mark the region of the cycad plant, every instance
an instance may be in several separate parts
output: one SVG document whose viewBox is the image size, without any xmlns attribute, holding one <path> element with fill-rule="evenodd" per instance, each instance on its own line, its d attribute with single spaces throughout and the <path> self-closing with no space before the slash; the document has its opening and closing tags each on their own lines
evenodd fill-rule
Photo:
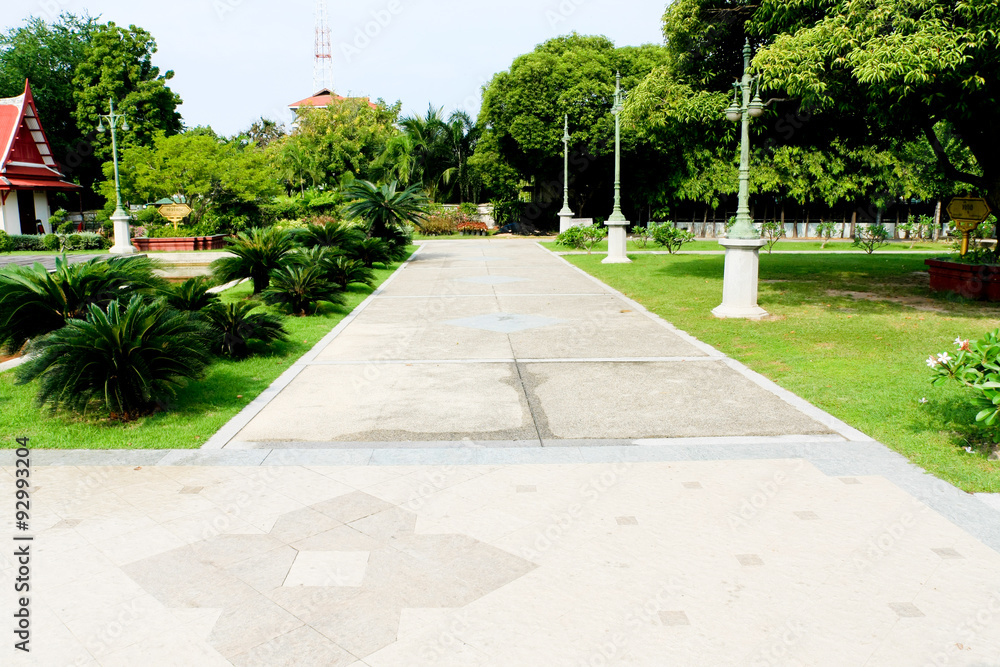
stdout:
<svg viewBox="0 0 1000 667">
<path fill-rule="evenodd" d="M 159 292 L 170 307 L 180 311 L 193 312 L 199 312 L 219 300 L 219 296 L 209 291 L 214 285 L 214 281 L 203 276 L 189 279 L 183 283 L 169 286 Z"/>
<path fill-rule="evenodd" d="M 288 232 L 275 228 L 255 228 L 247 232 L 241 233 L 231 240 L 226 250 L 233 255 L 215 261 L 212 265 L 213 274 L 221 284 L 234 280 L 248 278 L 253 281 L 255 295 L 262 293 L 269 285 L 271 272 L 283 265 L 288 254 L 294 247 L 292 237 Z"/>
<path fill-rule="evenodd" d="M 371 286 L 373 282 L 373 273 L 362 261 L 341 257 L 337 257 L 328 265 L 325 276 L 342 290 L 346 290 L 350 284 L 357 283 Z"/>
<path fill-rule="evenodd" d="M 428 199 L 418 185 L 398 192 L 397 182 L 379 186 L 365 180 L 356 180 L 347 189 L 345 194 L 351 201 L 346 210 L 346 214 L 363 221 L 369 238 L 382 238 L 393 244 L 388 237 L 390 230 L 399 230 L 411 225 L 419 226 L 427 214 Z"/>
<path fill-rule="evenodd" d="M 104 309 L 113 300 L 127 297 L 133 293 L 150 294 L 164 287 L 166 283 L 154 275 L 154 264 L 146 257 L 101 258 L 71 265 L 65 257 L 57 257 L 55 270 L 51 273 L 39 264 L 29 267 L 13 267 L 0 271 L 0 346 L 10 353 L 16 352 L 29 340 L 60 328 L 71 318 L 83 319 L 92 304 Z"/>
<path fill-rule="evenodd" d="M 132 421 L 164 405 L 186 381 L 202 377 L 211 357 L 205 345 L 206 327 L 188 314 L 171 309 L 162 301 L 149 303 L 136 294 L 127 302 L 111 301 L 105 309 L 93 304 L 88 307 L 84 319 L 70 319 L 64 327 L 32 341 L 28 348 L 28 361 L 18 368 L 18 384 L 39 380 L 38 404 L 81 412 L 94 404 L 102 405 L 114 420 Z"/>
<path fill-rule="evenodd" d="M 364 238 L 364 234 L 357 229 L 346 224 L 332 220 L 323 223 L 324 218 L 320 218 L 297 232 L 297 239 L 300 244 L 308 248 L 320 247 L 331 248 L 340 248 L 348 252 L 357 243 Z"/>
<path fill-rule="evenodd" d="M 344 304 L 344 297 L 328 279 L 323 268 L 315 265 L 304 266 L 296 263 L 285 266 L 273 272 L 271 279 L 271 285 L 263 294 L 264 301 L 272 305 L 287 305 L 293 314 L 304 315 L 315 310 L 316 303 L 325 302 L 340 305 Z"/>
<path fill-rule="evenodd" d="M 287 338 L 288 333 L 282 324 L 282 318 L 262 311 L 254 312 L 259 304 L 252 302 L 243 301 L 236 303 L 215 303 L 204 311 L 210 330 L 211 349 L 216 354 L 237 359 L 242 359 L 250 355 L 252 343 L 266 344 Z"/>
<path fill-rule="evenodd" d="M 375 238 L 369 238 L 361 241 L 352 248 L 348 255 L 350 258 L 359 260 L 367 267 L 372 268 L 376 262 L 385 266 L 393 260 L 389 245 L 384 240 Z"/>
</svg>

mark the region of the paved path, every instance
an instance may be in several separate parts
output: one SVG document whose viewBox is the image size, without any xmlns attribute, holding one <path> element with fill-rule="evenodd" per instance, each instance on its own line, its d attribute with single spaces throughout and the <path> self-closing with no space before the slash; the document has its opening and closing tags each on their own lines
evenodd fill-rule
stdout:
<svg viewBox="0 0 1000 667">
<path fill-rule="evenodd" d="M 674 329 L 529 242 L 435 242 L 202 450 L 194 452 L 35 452 L 34 459 L 31 657 L 1 647 L 2 664 L 368 665 L 1000 665 L 1000 512 L 913 467 L 885 448 Z M 5 548 L 0 613 L 13 614 L 14 564 Z M 14 500 L 10 454 L 3 457 L 0 497 Z"/>
<path fill-rule="evenodd" d="M 44 255 L 7 256 L 0 255 L 0 269 L 9 266 L 21 266 L 30 267 L 37 263 L 41 264 L 50 271 L 55 270 L 55 262 L 57 255 L 50 254 Z M 105 254 L 79 255 L 65 255 L 71 264 L 75 264 L 85 262 L 100 257 L 106 257 L 109 255 Z"/>
</svg>

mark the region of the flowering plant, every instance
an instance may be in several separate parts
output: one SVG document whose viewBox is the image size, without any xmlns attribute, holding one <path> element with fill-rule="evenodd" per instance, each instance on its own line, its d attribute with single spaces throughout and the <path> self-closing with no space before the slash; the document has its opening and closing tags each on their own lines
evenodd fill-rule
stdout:
<svg viewBox="0 0 1000 667">
<path fill-rule="evenodd" d="M 996 330 L 985 335 L 982 339 L 975 341 L 964 340 L 960 338 L 955 340 L 957 351 L 954 357 L 946 352 L 928 358 L 926 362 L 933 372 L 932 384 L 940 386 L 949 381 L 953 380 L 976 391 L 974 402 L 980 409 L 975 421 L 988 427 L 988 434 L 993 443 L 1000 443 L 1000 429 L 997 424 L 1000 419 L 1000 330 Z"/>
</svg>

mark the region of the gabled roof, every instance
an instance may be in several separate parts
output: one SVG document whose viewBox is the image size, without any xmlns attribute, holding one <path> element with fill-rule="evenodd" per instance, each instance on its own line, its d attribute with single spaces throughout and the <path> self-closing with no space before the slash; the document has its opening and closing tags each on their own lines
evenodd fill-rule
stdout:
<svg viewBox="0 0 1000 667">
<path fill-rule="evenodd" d="M 0 98 L 0 189 L 27 188 L 76 189 L 80 186 L 63 181 L 42 126 L 28 81 L 26 79 L 24 92 L 20 96 L 9 98 Z"/>
<path fill-rule="evenodd" d="M 369 98 L 346 98 L 336 94 L 332 91 L 328 89 L 323 89 L 312 96 L 289 105 L 290 110 L 297 111 L 303 107 L 324 108 L 329 106 L 335 102 L 340 102 L 349 99 L 364 99 L 373 108 L 377 108 L 376 104 L 371 102 Z"/>
</svg>

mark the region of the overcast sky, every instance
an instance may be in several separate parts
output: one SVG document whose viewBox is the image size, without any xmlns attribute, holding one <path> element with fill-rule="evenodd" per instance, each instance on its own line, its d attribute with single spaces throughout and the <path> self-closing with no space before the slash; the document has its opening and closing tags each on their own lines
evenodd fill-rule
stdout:
<svg viewBox="0 0 1000 667">
<path fill-rule="evenodd" d="M 549 38 L 573 32 L 605 35 L 620 46 L 662 42 L 660 23 L 666 0 L 497 0 L 328 0 L 334 65 L 334 86 L 337 93 L 403 101 L 403 114 L 424 112 L 429 104 L 478 113 L 481 87 L 497 72 L 507 69 L 514 58 Z M 136 24 L 153 33 L 159 48 L 153 63 L 176 74 L 170 85 L 185 101 L 181 109 L 186 125 L 209 125 L 226 136 L 246 128 L 261 115 L 286 122 L 291 118 L 286 106 L 313 93 L 315 0 L 172 0 L 30 0 L 9 4 L 3 14 L 4 29 L 19 25 L 29 14 L 51 19 L 63 11 L 79 14 L 86 12 L 123 25 Z"/>
</svg>

